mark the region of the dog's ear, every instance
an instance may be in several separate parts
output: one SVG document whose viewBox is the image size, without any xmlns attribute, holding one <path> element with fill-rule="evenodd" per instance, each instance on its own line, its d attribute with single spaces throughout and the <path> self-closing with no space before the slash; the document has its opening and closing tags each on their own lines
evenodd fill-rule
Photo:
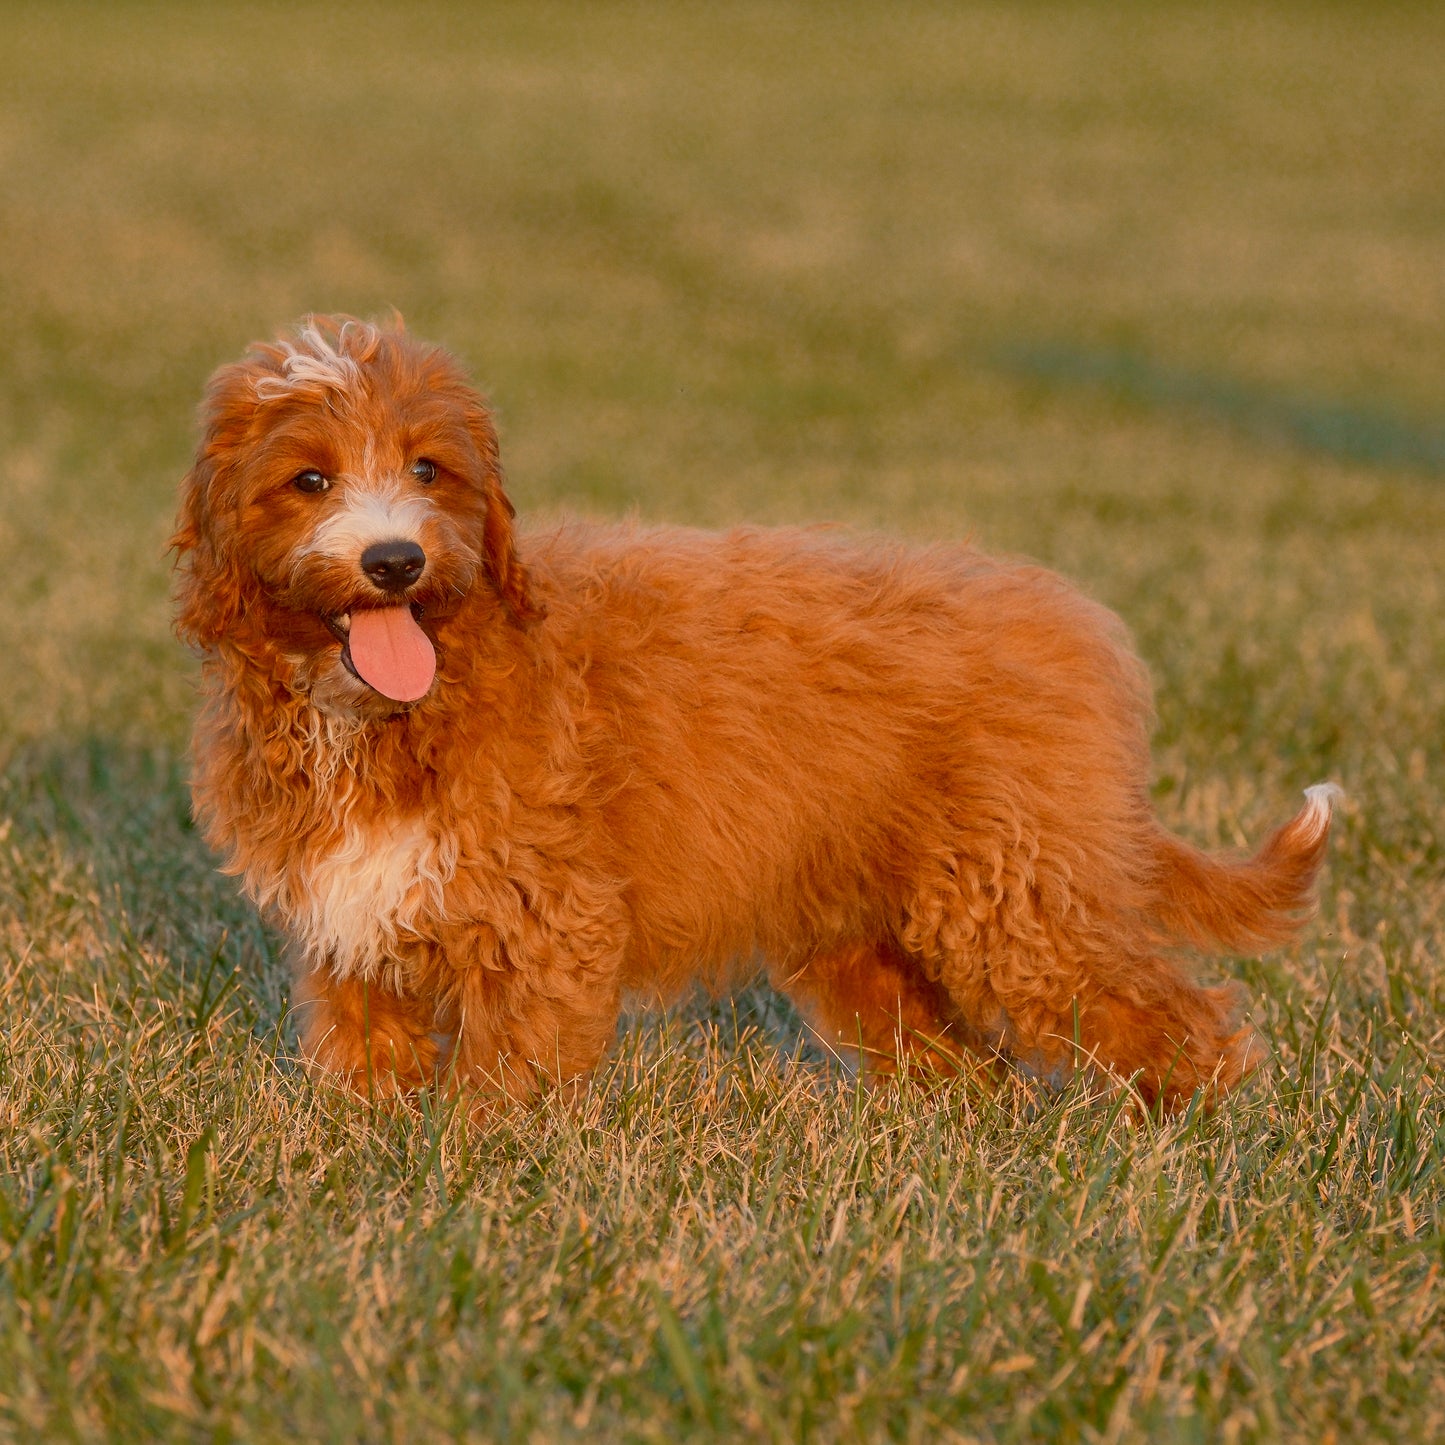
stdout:
<svg viewBox="0 0 1445 1445">
<path fill-rule="evenodd" d="M 246 583 L 232 539 L 236 498 L 227 481 L 227 460 L 245 438 L 254 410 L 253 367 L 244 364 L 222 367 L 211 379 L 201 414 L 203 435 L 193 466 L 182 481 L 177 526 L 168 546 L 176 553 L 176 631 L 184 641 L 209 650 L 233 632 L 246 607 Z"/>
<path fill-rule="evenodd" d="M 496 432 L 489 411 L 478 396 L 473 393 L 466 403 L 466 423 L 477 451 L 480 468 L 479 483 L 484 503 L 483 540 L 484 561 L 491 581 L 515 620 L 524 625 L 545 616 L 545 610 L 534 597 L 527 569 L 517 555 L 513 524 L 515 508 L 505 493 Z"/>
<path fill-rule="evenodd" d="M 211 496 L 214 468 L 206 458 L 200 456 L 181 484 L 181 504 L 176 528 L 169 545 L 176 555 L 176 631 L 184 641 L 209 651 L 234 629 L 244 609 L 243 589 L 238 569 L 217 534 Z"/>
</svg>

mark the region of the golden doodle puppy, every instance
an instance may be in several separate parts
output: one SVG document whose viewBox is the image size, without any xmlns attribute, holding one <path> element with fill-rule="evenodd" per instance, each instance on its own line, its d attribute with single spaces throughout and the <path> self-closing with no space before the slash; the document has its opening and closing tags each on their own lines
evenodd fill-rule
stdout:
<svg viewBox="0 0 1445 1445">
<path fill-rule="evenodd" d="M 1233 986 L 1200 987 L 1183 950 L 1250 950 L 1288 939 L 1307 912 L 1328 836 L 1334 788 L 1323 784 L 1251 860 L 1214 859 L 1165 831 L 1149 807 L 1150 686 L 1119 619 L 1049 571 L 954 544 L 917 548 L 816 530 L 708 531 L 581 522 L 518 533 L 488 409 L 449 355 L 404 333 L 344 318 L 314 318 L 213 376 L 177 528 L 179 632 L 203 652 L 203 705 L 195 731 L 194 800 L 206 838 L 291 941 L 302 1049 L 314 1067 L 363 1089 L 405 1093 L 442 1078 L 474 1095 L 479 1109 L 587 1075 L 609 1049 L 626 996 L 674 997 L 696 979 L 715 989 L 765 970 L 825 1041 L 875 1074 L 904 1069 L 989 1072 L 1006 1061 L 1055 1081 L 1078 1066 L 1128 1079 L 1164 1107 L 1235 1085 L 1260 1057 Z"/>
</svg>

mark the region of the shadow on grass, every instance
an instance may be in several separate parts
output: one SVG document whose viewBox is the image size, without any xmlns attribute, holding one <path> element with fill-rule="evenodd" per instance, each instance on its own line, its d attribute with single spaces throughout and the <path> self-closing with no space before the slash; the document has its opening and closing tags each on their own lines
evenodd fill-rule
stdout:
<svg viewBox="0 0 1445 1445">
<path fill-rule="evenodd" d="M 1346 462 L 1413 470 L 1433 476 L 1445 476 L 1445 422 L 1411 419 L 1387 408 L 1348 404 L 1323 397 L 1274 390 L 1231 377 L 1176 368 L 1141 353 L 1123 349 L 1093 349 L 1064 342 L 1002 344 L 986 354 L 996 369 L 1058 390 L 1087 388 L 1152 408 L 1191 412 L 1226 424 L 1252 437 L 1279 440 Z"/>
<path fill-rule="evenodd" d="M 72 969 L 77 955 L 90 957 L 98 979 L 136 971 L 124 962 L 144 960 L 143 974 L 155 984 L 186 989 L 218 972 L 252 979 L 261 991 L 244 1012 L 260 1019 L 273 1012 L 280 971 L 275 943 L 232 881 L 222 876 L 191 820 L 184 758 L 167 745 L 149 746 L 95 734 L 30 740 L 8 749 L 0 775 L 0 917 L 12 915 L 15 947 L 28 950 L 38 968 Z"/>
<path fill-rule="evenodd" d="M 289 977 L 280 940 L 259 918 L 234 881 L 222 875 L 191 818 L 184 757 L 166 745 L 150 747 L 89 733 L 72 738 L 53 737 L 16 746 L 0 769 L 0 924 L 13 915 L 15 952 L 29 948 L 36 967 L 66 975 L 70 992 L 85 988 L 76 975 L 76 949 L 90 960 L 80 971 L 104 992 L 196 995 L 199 1009 L 214 1009 L 216 987 L 239 993 L 245 1025 L 265 1033 L 274 1028 L 284 1013 Z M 618 1036 L 699 1032 L 732 1037 L 739 1048 L 752 1038 L 768 1052 L 823 1065 L 826 1053 L 813 1043 L 786 999 L 763 986 L 728 997 L 690 996 L 668 1012 L 639 1007 L 624 1014 Z"/>
</svg>

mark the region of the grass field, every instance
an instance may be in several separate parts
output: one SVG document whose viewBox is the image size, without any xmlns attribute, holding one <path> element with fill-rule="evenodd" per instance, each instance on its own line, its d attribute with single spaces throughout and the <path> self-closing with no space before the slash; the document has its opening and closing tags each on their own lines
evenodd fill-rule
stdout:
<svg viewBox="0 0 1445 1445">
<path fill-rule="evenodd" d="M 0 1437 L 42 1439 L 391 1440 L 1437 1440 L 1445 1436 L 1445 344 L 1445 11 L 1392 5 L 1049 5 L 19 6 L 0 7 L 0 653 L 9 674 L 0 703 Z M 1272 1062 L 1215 1116 L 1151 1123 L 1083 1090 L 861 1094 L 803 1041 L 787 1007 L 761 992 L 629 1023 L 610 1068 L 577 1108 L 548 1105 L 473 1134 L 437 1100 L 412 1117 L 381 1116 L 312 1085 L 294 1066 L 277 943 L 208 858 L 188 822 L 185 751 L 197 664 L 170 638 L 166 541 L 201 385 L 212 367 L 309 309 L 388 313 L 462 353 L 495 400 L 518 504 L 702 523 L 826 518 L 920 538 L 964 535 L 1062 567 L 1126 617 L 1157 679 L 1157 807 L 1172 827 L 1212 847 L 1254 840 L 1323 777 L 1348 789 L 1318 920 L 1292 951 L 1220 965 L 1247 983 Z"/>
</svg>

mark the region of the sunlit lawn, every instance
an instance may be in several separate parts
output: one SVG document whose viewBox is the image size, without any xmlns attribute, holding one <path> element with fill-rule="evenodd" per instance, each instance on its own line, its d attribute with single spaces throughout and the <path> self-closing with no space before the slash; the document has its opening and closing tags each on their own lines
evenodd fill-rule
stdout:
<svg viewBox="0 0 1445 1445">
<path fill-rule="evenodd" d="M 1445 14 L 1402 6 L 696 6 L 6 6 L 0 9 L 0 839 L 0 1433 L 19 1439 L 1239 1439 L 1445 1437 L 1441 1072 L 1445 1043 Z M 190 831 L 183 776 L 196 663 L 170 637 L 165 546 L 199 392 L 211 368 L 310 309 L 388 314 L 462 354 L 497 404 L 513 493 L 525 514 L 567 509 L 704 523 L 824 519 L 921 538 L 966 536 L 1058 565 L 1125 615 L 1157 679 L 1157 806 L 1173 827 L 1210 846 L 1243 845 L 1295 807 L 1303 785 L 1333 777 L 1349 792 L 1317 921 L 1294 950 L 1219 965 L 1247 982 L 1273 1060 L 1220 1114 L 1155 1125 L 1083 1090 L 859 1094 L 763 992 L 631 1023 L 592 1094 L 471 1133 L 437 1100 L 417 1115 L 382 1117 L 313 1086 L 294 1067 L 279 949 Z"/>
</svg>

